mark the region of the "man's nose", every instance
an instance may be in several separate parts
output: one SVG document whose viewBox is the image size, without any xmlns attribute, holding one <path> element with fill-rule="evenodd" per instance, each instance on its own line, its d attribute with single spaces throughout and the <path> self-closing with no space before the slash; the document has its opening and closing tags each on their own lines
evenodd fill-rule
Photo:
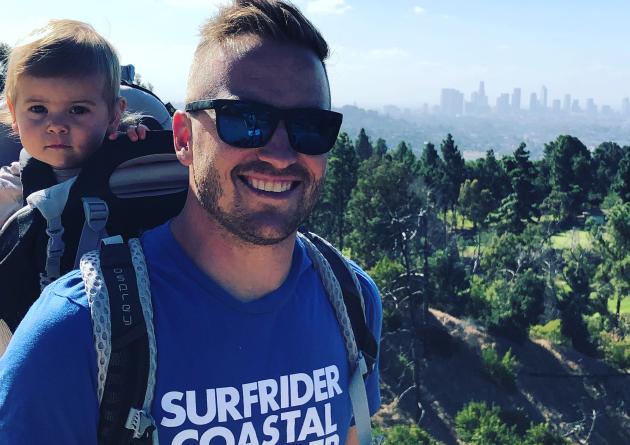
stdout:
<svg viewBox="0 0 630 445">
<path fill-rule="evenodd" d="M 258 149 L 258 158 L 271 164 L 277 169 L 281 170 L 295 163 L 298 156 L 296 151 L 291 147 L 286 127 L 284 121 L 280 121 L 272 136 L 272 137 L 266 145 Z"/>
</svg>

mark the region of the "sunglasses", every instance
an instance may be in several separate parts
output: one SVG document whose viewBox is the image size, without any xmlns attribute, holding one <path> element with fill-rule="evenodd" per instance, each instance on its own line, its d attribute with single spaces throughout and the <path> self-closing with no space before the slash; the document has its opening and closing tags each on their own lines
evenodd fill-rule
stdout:
<svg viewBox="0 0 630 445">
<path fill-rule="evenodd" d="M 326 153 L 332 149 L 337 138 L 342 121 L 342 114 L 328 110 L 312 108 L 281 109 L 268 105 L 250 101 L 225 99 L 195 101 L 185 105 L 186 112 L 194 112 L 209 109 L 215 109 L 217 132 L 222 141 L 232 146 L 240 148 L 258 148 L 267 144 L 273 135 L 280 120 L 284 120 L 291 147 L 297 152 L 309 155 L 320 155 Z"/>
</svg>

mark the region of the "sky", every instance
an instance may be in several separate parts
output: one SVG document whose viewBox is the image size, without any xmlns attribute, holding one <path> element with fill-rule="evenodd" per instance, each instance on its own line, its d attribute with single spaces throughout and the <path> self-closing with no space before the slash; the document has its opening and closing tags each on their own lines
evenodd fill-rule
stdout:
<svg viewBox="0 0 630 445">
<path fill-rule="evenodd" d="M 441 88 L 455 88 L 465 93 L 467 101 L 483 80 L 492 106 L 499 94 L 521 87 L 523 91 L 522 103 L 527 104 L 530 92 L 539 92 L 543 84 L 549 90 L 549 102 L 570 93 L 584 105 L 587 98 L 594 98 L 597 105 L 609 105 L 619 109 L 622 97 L 630 97 L 630 2 L 626 0 L 325 0 L 294 0 L 323 33 L 333 51 L 328 66 L 334 106 L 349 104 L 376 109 L 388 105 L 419 109 L 424 103 L 438 104 Z M 131 1 L 5 0 L 0 7 L 0 41 L 13 45 L 22 37 L 52 18 L 71 18 L 89 22 L 119 50 L 122 63 L 133 63 L 143 79 L 152 83 L 157 94 L 165 100 L 177 103 L 183 101 L 188 70 L 201 24 L 216 11 L 216 6 L 226 0 L 135 0 Z"/>
</svg>

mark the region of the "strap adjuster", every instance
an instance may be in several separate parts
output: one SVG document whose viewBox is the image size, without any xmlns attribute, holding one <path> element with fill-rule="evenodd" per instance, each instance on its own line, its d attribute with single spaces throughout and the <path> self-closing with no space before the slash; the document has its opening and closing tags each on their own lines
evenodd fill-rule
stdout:
<svg viewBox="0 0 630 445">
<path fill-rule="evenodd" d="M 82 198 L 85 217 L 86 217 L 86 224 L 94 231 L 98 233 L 104 229 L 108 219 L 109 214 L 109 210 L 106 202 L 98 198 L 84 197 L 86 198 Z"/>
<path fill-rule="evenodd" d="M 155 421 L 149 413 L 144 410 L 138 410 L 132 407 L 129 412 L 127 420 L 124 427 L 133 431 L 133 438 L 136 439 L 147 438 L 152 435 L 154 438 L 157 437 L 156 431 Z M 157 445 L 156 441 L 153 445 Z"/>
</svg>

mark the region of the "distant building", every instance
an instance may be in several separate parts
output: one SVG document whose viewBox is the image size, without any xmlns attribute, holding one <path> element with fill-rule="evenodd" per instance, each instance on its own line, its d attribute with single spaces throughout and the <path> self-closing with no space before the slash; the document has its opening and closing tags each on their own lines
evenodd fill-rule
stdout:
<svg viewBox="0 0 630 445">
<path fill-rule="evenodd" d="M 615 114 L 611 106 L 607 105 L 602 105 L 601 110 L 602 115 L 609 117 Z"/>
<path fill-rule="evenodd" d="M 510 112 L 510 103 L 509 101 L 510 97 L 508 93 L 503 93 L 497 98 L 496 105 L 496 112 L 500 114 L 506 114 Z"/>
<path fill-rule="evenodd" d="M 532 111 L 536 111 L 539 109 L 539 105 L 537 95 L 534 91 L 530 95 L 529 106 L 529 110 Z"/>
<path fill-rule="evenodd" d="M 458 90 L 449 88 L 441 89 L 440 112 L 444 114 L 451 115 L 459 115 L 463 114 L 464 108 L 464 94 Z"/>
<path fill-rule="evenodd" d="M 597 107 L 595 103 L 593 98 L 588 98 L 586 102 L 586 112 L 589 114 L 597 114 Z"/>
<path fill-rule="evenodd" d="M 472 92 L 470 102 L 467 102 L 465 109 L 466 114 L 481 114 L 489 112 L 490 110 L 488 98 L 485 92 L 485 82 L 481 80 L 478 91 Z"/>
<path fill-rule="evenodd" d="M 512 99 L 511 103 L 512 107 L 512 110 L 516 111 L 520 111 L 521 107 L 521 89 L 519 88 L 514 88 L 512 95 Z"/>
<path fill-rule="evenodd" d="M 571 104 L 572 104 L 571 100 L 571 96 L 570 94 L 566 94 L 564 97 L 563 107 L 563 111 L 569 113 L 571 110 Z"/>
<path fill-rule="evenodd" d="M 561 111 L 561 100 L 559 99 L 554 99 L 552 103 L 552 111 L 555 113 L 557 113 Z"/>
<path fill-rule="evenodd" d="M 626 97 L 622 99 L 621 111 L 623 115 L 627 116 L 630 115 L 630 98 Z"/>
<path fill-rule="evenodd" d="M 395 118 L 398 118 L 402 116 L 402 111 L 398 106 L 392 105 L 385 105 L 383 108 L 386 115 L 388 115 Z"/>
<path fill-rule="evenodd" d="M 546 109 L 548 105 L 548 91 L 545 85 L 541 86 L 541 91 L 539 104 L 541 108 Z"/>
<path fill-rule="evenodd" d="M 582 111 L 580 105 L 579 106 L 579 101 L 578 99 L 574 99 L 571 106 L 571 112 L 575 113 L 579 113 Z"/>
</svg>

